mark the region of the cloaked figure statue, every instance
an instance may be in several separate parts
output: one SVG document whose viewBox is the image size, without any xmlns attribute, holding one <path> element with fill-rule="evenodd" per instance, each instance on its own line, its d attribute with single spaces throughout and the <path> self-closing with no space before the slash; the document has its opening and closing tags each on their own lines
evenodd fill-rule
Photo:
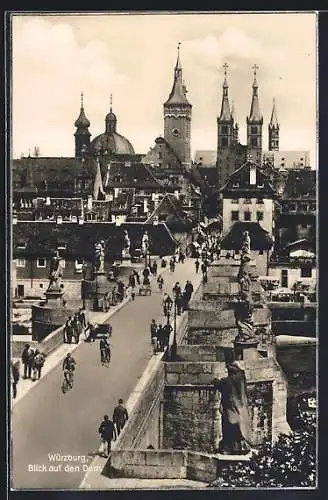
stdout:
<svg viewBox="0 0 328 500">
<path fill-rule="evenodd" d="M 62 291 L 61 290 L 61 286 L 60 288 L 61 280 L 61 279 L 63 275 L 63 266 L 61 263 L 61 258 L 58 251 L 56 251 L 55 254 L 51 260 L 50 264 L 49 281 L 49 285 L 47 291 L 48 292 Z"/>
<path fill-rule="evenodd" d="M 102 239 L 101 241 L 95 243 L 94 246 L 94 272 L 104 272 L 104 259 L 105 247 L 105 243 Z"/>
<path fill-rule="evenodd" d="M 145 255 L 148 252 L 149 248 L 149 238 L 148 233 L 149 232 L 145 231 L 142 237 L 141 248 L 142 246 L 142 251 Z"/>
<path fill-rule="evenodd" d="M 245 373 L 236 360 L 227 366 L 228 376 L 221 379 L 215 378 L 211 381 L 214 386 L 221 394 L 220 410 L 222 417 L 222 439 L 219 444 L 218 452 L 222 454 L 237 455 L 247 454 L 251 449 L 251 433 L 249 409 L 248 405 L 246 380 Z"/>
</svg>

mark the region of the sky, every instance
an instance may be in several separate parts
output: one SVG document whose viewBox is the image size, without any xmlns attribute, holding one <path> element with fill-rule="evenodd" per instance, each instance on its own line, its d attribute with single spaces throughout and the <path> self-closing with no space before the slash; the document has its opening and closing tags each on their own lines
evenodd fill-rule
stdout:
<svg viewBox="0 0 328 500">
<path fill-rule="evenodd" d="M 229 99 L 233 100 L 242 144 L 246 144 L 246 118 L 250 110 L 254 64 L 258 65 L 257 75 L 260 105 L 263 116 L 263 150 L 268 148 L 268 126 L 274 97 L 280 126 L 280 150 L 310 150 L 311 167 L 316 167 L 316 82 L 317 65 L 316 15 L 312 13 L 247 13 L 237 14 L 209 13 L 179 14 L 175 13 L 113 14 L 108 13 L 85 14 L 81 12 L 73 14 L 16 14 L 12 18 L 12 154 L 15 159 L 32 152 L 37 145 L 41 156 L 74 156 L 74 123 L 79 114 L 81 91 L 84 95 L 84 110 L 90 122 L 91 140 L 105 130 L 105 115 L 109 112 L 111 92 L 113 96 L 113 110 L 117 116 L 117 131 L 129 139 L 137 153 L 146 153 L 154 143 L 155 138 L 163 134 L 163 104 L 171 91 L 177 54 L 177 45 L 181 41 L 180 56 L 189 99 L 192 106 L 191 143 L 192 154 L 197 150 L 215 150 L 217 145 L 217 118 L 221 105 L 224 62 L 228 64 Z"/>
</svg>

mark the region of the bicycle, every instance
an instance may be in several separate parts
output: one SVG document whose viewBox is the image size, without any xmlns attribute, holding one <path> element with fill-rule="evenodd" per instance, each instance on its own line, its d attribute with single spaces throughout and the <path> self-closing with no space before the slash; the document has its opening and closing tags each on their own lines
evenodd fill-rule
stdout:
<svg viewBox="0 0 328 500">
<path fill-rule="evenodd" d="M 65 370 L 64 373 L 64 377 L 61 389 L 64 394 L 69 390 L 73 388 L 74 380 L 73 371 L 69 370 Z"/>
</svg>

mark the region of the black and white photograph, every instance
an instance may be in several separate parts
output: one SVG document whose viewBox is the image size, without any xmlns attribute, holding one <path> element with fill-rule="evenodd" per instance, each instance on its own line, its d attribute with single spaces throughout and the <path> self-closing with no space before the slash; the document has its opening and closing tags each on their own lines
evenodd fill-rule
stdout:
<svg viewBox="0 0 328 500">
<path fill-rule="evenodd" d="M 318 485 L 318 355 L 317 308 L 318 304 L 317 179 L 318 166 L 318 12 L 206 12 L 198 11 L 10 12 L 7 35 L 10 64 L 6 71 L 9 107 L 10 243 L 9 247 L 10 314 L 8 339 L 9 473 L 11 490 L 185 490 L 224 491 L 232 489 L 316 489 Z"/>
</svg>

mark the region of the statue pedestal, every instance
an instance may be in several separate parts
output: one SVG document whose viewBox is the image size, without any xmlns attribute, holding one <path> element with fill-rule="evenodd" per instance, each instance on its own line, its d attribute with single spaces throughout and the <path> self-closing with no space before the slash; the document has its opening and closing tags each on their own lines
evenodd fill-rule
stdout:
<svg viewBox="0 0 328 500">
<path fill-rule="evenodd" d="M 84 280 L 84 299 L 93 299 L 93 310 L 97 311 L 101 309 L 101 303 L 104 297 L 110 290 L 110 284 L 107 278 L 106 272 L 100 271 L 95 271 L 93 274 L 93 279 L 88 281 L 89 280 Z"/>
<path fill-rule="evenodd" d="M 68 317 L 73 315 L 74 311 L 66 308 L 63 304 L 63 298 L 64 292 L 62 289 L 45 291 L 46 301 L 43 305 L 32 305 L 32 340 L 41 341 L 48 335 L 55 330 L 65 324 Z"/>
<path fill-rule="evenodd" d="M 260 356 L 257 348 L 259 343 L 258 340 L 254 339 L 255 340 L 241 341 L 235 341 L 234 344 L 235 356 L 236 360 L 251 361 L 257 360 Z"/>
</svg>

